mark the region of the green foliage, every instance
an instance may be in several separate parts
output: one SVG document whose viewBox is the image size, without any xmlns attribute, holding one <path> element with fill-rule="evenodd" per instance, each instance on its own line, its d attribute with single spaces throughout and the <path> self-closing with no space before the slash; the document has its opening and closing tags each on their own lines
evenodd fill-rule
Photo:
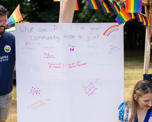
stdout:
<svg viewBox="0 0 152 122">
<path fill-rule="evenodd" d="M 144 49 L 144 45 L 145 41 L 144 42 L 145 38 L 145 26 L 142 26 L 140 22 L 138 22 L 135 20 L 130 20 L 132 21 L 128 21 L 125 25 L 124 28 L 125 32 L 124 35 L 125 45 L 125 49 L 130 50 L 137 50 L 141 49 L 139 50 L 143 49 L 142 50 Z"/>
<path fill-rule="evenodd" d="M 74 21 L 75 22 L 114 22 L 115 16 L 111 7 L 110 6 L 109 2 L 106 1 L 108 0 L 105 0 L 105 1 L 110 9 L 111 13 L 109 14 L 103 12 L 105 11 L 103 11 L 101 6 L 99 2 L 97 2 L 98 8 L 100 9 L 96 10 L 91 10 L 89 9 L 89 5 L 87 0 L 81 0 L 83 1 L 78 1 L 79 3 L 80 10 L 77 12 L 75 12 Z"/>
<path fill-rule="evenodd" d="M 51 0 L 1 0 L 0 4 L 4 5 L 9 11 L 9 15 L 13 12 L 17 5 L 20 4 L 20 10 L 24 19 L 24 21 L 35 22 L 56 22 L 58 21 L 59 11 L 59 2 L 54 2 Z"/>
<path fill-rule="evenodd" d="M 50 0 L 33 0 L 29 1 L 29 4 L 27 4 L 27 0 L 25 3 L 24 1 L 24 5 L 26 5 L 26 7 L 24 7 L 23 11 L 25 14 L 25 18 L 30 21 L 33 22 L 56 22 L 58 21 L 59 11 L 59 2 L 53 2 Z M 29 7 L 30 7 L 30 9 L 26 9 Z"/>
</svg>

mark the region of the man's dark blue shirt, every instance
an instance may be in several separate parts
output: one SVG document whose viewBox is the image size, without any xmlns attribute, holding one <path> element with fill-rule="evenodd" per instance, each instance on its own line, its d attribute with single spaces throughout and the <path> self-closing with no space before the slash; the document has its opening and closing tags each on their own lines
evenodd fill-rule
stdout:
<svg viewBox="0 0 152 122">
<path fill-rule="evenodd" d="M 15 62 L 15 38 L 12 34 L 8 32 L 4 32 L 4 33 L 0 38 L 0 96 L 3 95 L 10 93 L 12 91 L 13 83 L 13 73 Z"/>
</svg>

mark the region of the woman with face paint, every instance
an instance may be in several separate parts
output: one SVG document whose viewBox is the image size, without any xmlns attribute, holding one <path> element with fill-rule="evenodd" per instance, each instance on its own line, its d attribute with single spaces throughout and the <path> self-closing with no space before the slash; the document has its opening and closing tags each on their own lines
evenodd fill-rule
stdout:
<svg viewBox="0 0 152 122">
<path fill-rule="evenodd" d="M 122 122 L 152 122 L 152 82 L 147 80 L 140 80 L 142 81 L 138 81 L 135 86 L 133 90 L 132 96 L 132 100 L 127 102 L 123 102 L 119 107 L 119 120 L 117 121 Z"/>
<path fill-rule="evenodd" d="M 6 121 L 8 114 L 11 103 L 11 93 L 13 86 L 13 81 L 12 76 L 13 78 L 13 73 L 15 61 L 15 38 L 11 33 L 7 32 L 5 32 L 5 28 L 7 24 L 7 20 L 8 12 L 6 8 L 1 5 L 0 6 L 0 122 L 6 122 Z"/>
</svg>

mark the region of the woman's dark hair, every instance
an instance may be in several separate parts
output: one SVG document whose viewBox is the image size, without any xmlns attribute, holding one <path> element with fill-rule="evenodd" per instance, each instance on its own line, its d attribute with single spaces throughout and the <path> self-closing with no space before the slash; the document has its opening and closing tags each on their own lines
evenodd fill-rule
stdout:
<svg viewBox="0 0 152 122">
<path fill-rule="evenodd" d="M 0 5 L 0 16 L 8 15 L 8 11 L 4 6 Z"/>
</svg>

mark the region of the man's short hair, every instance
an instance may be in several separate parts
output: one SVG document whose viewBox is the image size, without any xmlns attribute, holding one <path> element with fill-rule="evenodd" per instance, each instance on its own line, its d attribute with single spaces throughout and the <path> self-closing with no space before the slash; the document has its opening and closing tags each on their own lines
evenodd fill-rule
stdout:
<svg viewBox="0 0 152 122">
<path fill-rule="evenodd" d="M 8 15 L 8 11 L 4 6 L 0 5 L 0 14 L 1 16 Z"/>
</svg>

